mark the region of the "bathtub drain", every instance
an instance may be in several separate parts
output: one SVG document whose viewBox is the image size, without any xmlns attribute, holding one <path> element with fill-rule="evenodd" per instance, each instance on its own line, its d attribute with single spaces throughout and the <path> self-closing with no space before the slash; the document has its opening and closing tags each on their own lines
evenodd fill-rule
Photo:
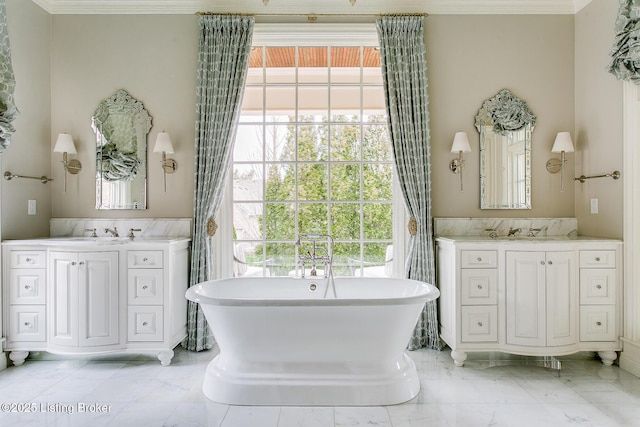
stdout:
<svg viewBox="0 0 640 427">
<path fill-rule="evenodd" d="M 316 283 L 312 283 L 309 285 L 309 289 L 311 292 L 315 292 L 317 289 L 317 285 Z"/>
</svg>

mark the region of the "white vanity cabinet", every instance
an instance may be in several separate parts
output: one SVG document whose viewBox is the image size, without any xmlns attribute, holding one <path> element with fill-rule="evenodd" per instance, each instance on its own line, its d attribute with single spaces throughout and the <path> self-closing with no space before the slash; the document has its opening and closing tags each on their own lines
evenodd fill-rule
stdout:
<svg viewBox="0 0 640 427">
<path fill-rule="evenodd" d="M 49 300 L 47 305 L 50 309 L 48 320 L 50 345 L 59 350 L 73 352 L 84 352 L 90 347 L 117 346 L 119 342 L 118 326 L 119 322 L 118 297 L 118 251 L 86 252 L 51 251 L 49 253 L 48 269 L 49 273 Z"/>
<path fill-rule="evenodd" d="M 126 304 L 127 308 L 126 317 L 127 330 L 126 335 L 128 349 L 143 351 L 158 351 L 158 357 L 164 366 L 169 365 L 174 354 L 172 349 L 186 337 L 187 305 L 185 295 L 188 285 L 189 263 L 189 249 L 187 241 L 168 250 L 152 245 L 145 247 L 132 248 L 127 251 L 126 264 L 127 279 Z"/>
<path fill-rule="evenodd" d="M 620 336 L 621 326 L 621 241 L 591 238 L 494 240 L 470 236 L 456 237 L 437 237 L 436 244 L 438 286 L 441 294 L 439 299 L 441 337 L 452 349 L 452 357 L 457 366 L 463 366 L 469 352 L 501 351 L 515 354 L 537 356 L 557 356 L 583 351 L 597 351 L 605 365 L 612 364 L 621 348 Z"/>
<path fill-rule="evenodd" d="M 576 256 L 575 251 L 532 252 L 506 250 L 505 296 L 506 300 L 506 343 L 519 346 L 548 347 L 571 345 L 577 342 L 577 293 Z"/>
<path fill-rule="evenodd" d="M 5 259 L 4 271 L 8 273 L 9 278 L 3 281 L 5 290 L 3 298 L 4 302 L 3 310 L 7 319 L 4 323 L 7 329 L 9 340 L 6 344 L 9 346 L 25 342 L 43 343 L 46 338 L 45 301 L 46 293 L 46 250 L 20 250 L 12 251 Z"/>
<path fill-rule="evenodd" d="M 187 302 L 183 295 L 188 287 L 189 239 L 120 240 L 108 241 L 58 238 L 3 242 L 3 292 L 3 332 L 7 339 L 5 350 L 10 351 L 9 358 L 17 365 L 21 365 L 30 351 L 47 351 L 59 354 L 90 354 L 119 351 L 156 353 L 163 366 L 169 365 L 173 356 L 173 348 L 186 337 Z"/>
</svg>

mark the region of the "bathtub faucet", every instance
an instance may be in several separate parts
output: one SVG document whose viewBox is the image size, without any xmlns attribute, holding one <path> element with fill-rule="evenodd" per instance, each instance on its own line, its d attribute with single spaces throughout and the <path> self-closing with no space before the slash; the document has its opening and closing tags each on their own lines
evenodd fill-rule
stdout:
<svg viewBox="0 0 640 427">
<path fill-rule="evenodd" d="M 304 234 L 299 236 L 295 244 L 299 251 L 298 259 L 301 265 L 301 277 L 304 278 L 306 271 L 306 264 L 310 262 L 311 266 L 310 276 L 317 276 L 317 265 L 321 263 L 324 267 L 324 276 L 325 278 L 329 277 L 331 268 L 333 248 L 334 242 L 332 236 L 325 234 Z M 312 249 L 303 252 L 302 241 L 307 241 L 311 242 Z M 318 245 L 318 241 L 327 239 L 327 246 Z"/>
</svg>

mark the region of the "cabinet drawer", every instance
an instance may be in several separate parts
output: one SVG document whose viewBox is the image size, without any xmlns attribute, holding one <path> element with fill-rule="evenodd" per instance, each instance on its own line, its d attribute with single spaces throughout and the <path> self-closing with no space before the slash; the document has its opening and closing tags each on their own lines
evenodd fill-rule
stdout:
<svg viewBox="0 0 640 427">
<path fill-rule="evenodd" d="M 461 250 L 461 268 L 497 268 L 497 251 L 481 251 Z"/>
<path fill-rule="evenodd" d="M 132 306 L 128 308 L 128 341 L 163 341 L 163 306 Z"/>
<path fill-rule="evenodd" d="M 45 305 L 20 305 L 18 306 L 11 306 L 9 310 L 9 335 L 8 340 L 14 342 L 42 342 L 46 340 Z"/>
<path fill-rule="evenodd" d="M 580 341 L 590 342 L 597 341 L 616 341 L 616 335 L 615 306 L 601 306 L 596 305 L 592 306 L 580 306 Z"/>
<path fill-rule="evenodd" d="M 497 306 L 463 306 L 461 309 L 461 342 L 497 342 Z"/>
<path fill-rule="evenodd" d="M 607 305 L 616 303 L 616 269 L 580 269 L 580 304 L 592 304 Z"/>
<path fill-rule="evenodd" d="M 18 250 L 10 252 L 10 268 L 46 268 L 46 251 L 21 251 Z"/>
<path fill-rule="evenodd" d="M 10 269 L 9 298 L 9 304 L 45 304 L 45 269 Z"/>
<path fill-rule="evenodd" d="M 461 269 L 461 304 L 466 305 L 491 305 L 497 303 L 497 269 Z"/>
<path fill-rule="evenodd" d="M 127 251 L 128 267 L 131 268 L 163 268 L 163 251 L 137 251 Z"/>
<path fill-rule="evenodd" d="M 601 251 L 593 250 L 581 250 L 580 253 L 580 268 L 616 268 L 616 252 L 612 250 L 605 250 Z"/>
<path fill-rule="evenodd" d="M 163 274 L 164 270 L 160 269 L 128 269 L 128 303 L 131 305 L 161 305 L 163 302 Z"/>
</svg>

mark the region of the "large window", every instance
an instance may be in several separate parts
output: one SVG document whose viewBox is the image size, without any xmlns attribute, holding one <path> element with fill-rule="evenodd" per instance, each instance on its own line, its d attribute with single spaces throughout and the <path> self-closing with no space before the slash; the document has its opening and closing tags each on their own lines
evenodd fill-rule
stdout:
<svg viewBox="0 0 640 427">
<path fill-rule="evenodd" d="M 296 239 L 301 234 L 329 234 L 334 238 L 333 267 L 335 275 L 391 275 L 393 251 L 393 165 L 385 112 L 379 52 L 373 45 L 327 46 L 279 46 L 257 45 L 253 47 L 232 162 L 234 275 L 291 275 L 296 268 Z"/>
</svg>

